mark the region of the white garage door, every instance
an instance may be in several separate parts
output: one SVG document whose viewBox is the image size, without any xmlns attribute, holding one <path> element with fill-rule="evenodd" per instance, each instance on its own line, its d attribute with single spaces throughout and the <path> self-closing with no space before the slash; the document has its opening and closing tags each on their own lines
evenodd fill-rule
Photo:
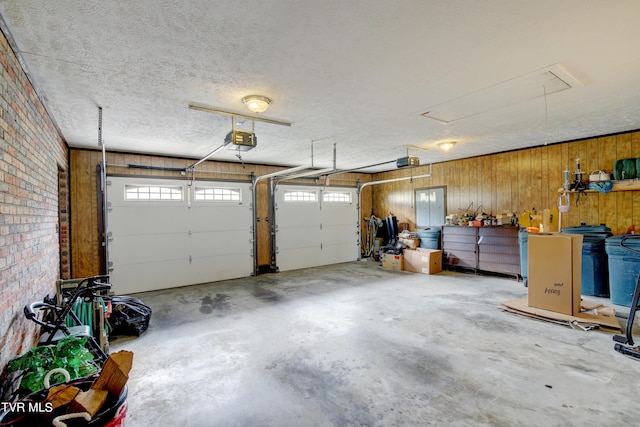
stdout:
<svg viewBox="0 0 640 427">
<path fill-rule="evenodd" d="M 253 272 L 253 249 L 252 236 L 253 212 L 251 206 L 251 183 L 207 181 L 195 181 L 191 188 L 185 180 L 174 180 L 108 176 L 108 216 L 110 276 L 114 292 L 122 294 L 162 289 L 248 276 Z"/>
<path fill-rule="evenodd" d="M 358 231 L 357 194 L 354 188 L 327 188 L 307 186 L 279 185 L 275 190 L 276 250 L 276 266 L 282 271 L 353 261 L 357 259 L 360 251 Z"/>
</svg>

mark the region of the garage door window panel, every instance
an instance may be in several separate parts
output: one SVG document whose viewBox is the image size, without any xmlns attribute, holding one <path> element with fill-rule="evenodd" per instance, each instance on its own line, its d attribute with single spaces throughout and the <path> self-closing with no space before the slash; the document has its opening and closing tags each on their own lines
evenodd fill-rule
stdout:
<svg viewBox="0 0 640 427">
<path fill-rule="evenodd" d="M 283 193 L 284 194 L 283 198 L 284 202 L 303 202 L 314 203 L 318 201 L 317 191 L 288 190 Z"/>
<path fill-rule="evenodd" d="M 179 186 L 142 185 L 137 185 L 127 184 L 125 187 L 125 200 L 130 201 L 139 201 L 137 200 L 146 201 L 166 201 L 170 200 L 175 201 L 183 201 L 183 188 Z"/>
<path fill-rule="evenodd" d="M 194 196 L 195 201 L 201 202 L 205 201 L 212 202 L 242 202 L 242 191 L 238 188 L 212 187 L 195 187 Z"/>
<path fill-rule="evenodd" d="M 334 191 L 325 191 L 323 194 L 323 203 L 348 204 L 352 203 L 352 192 Z"/>
</svg>

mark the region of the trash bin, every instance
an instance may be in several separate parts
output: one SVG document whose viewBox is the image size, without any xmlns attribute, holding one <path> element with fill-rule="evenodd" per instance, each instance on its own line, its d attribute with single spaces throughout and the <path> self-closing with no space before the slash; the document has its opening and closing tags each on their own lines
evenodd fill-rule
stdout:
<svg viewBox="0 0 640 427">
<path fill-rule="evenodd" d="M 523 278 L 524 286 L 528 286 L 528 233 L 526 228 L 521 228 L 518 234 L 520 251 L 521 277 Z"/>
<path fill-rule="evenodd" d="M 610 294 L 609 283 L 608 260 L 605 248 L 605 240 L 612 236 L 611 229 L 603 225 L 595 226 L 582 224 L 581 226 L 565 228 L 561 233 L 576 234 L 583 234 L 581 284 L 581 293 L 585 295 L 601 297 L 609 297 Z"/>
<path fill-rule="evenodd" d="M 440 239 L 441 229 L 438 227 L 429 227 L 418 231 L 418 235 L 420 239 L 420 247 L 424 248 L 433 249 L 440 249 Z"/>
<path fill-rule="evenodd" d="M 65 414 L 66 405 L 51 411 L 47 409 L 46 403 L 49 389 L 43 389 L 27 396 L 21 401 L 23 405 L 28 406 L 23 402 L 28 402 L 29 407 L 42 408 L 42 410 L 29 411 L 25 413 L 21 411 L 8 411 L 0 412 L 0 426 L 25 427 L 29 427 L 37 425 L 51 425 L 52 418 Z M 87 426 L 120 427 L 124 426 L 128 405 L 126 401 L 128 394 L 128 387 L 125 385 L 119 396 L 115 396 L 109 395 L 98 413 L 93 416 L 90 421 L 70 420 L 68 425 L 79 426 Z M 72 385 L 83 391 L 88 391 L 94 382 L 94 378 L 87 378 L 74 380 L 66 384 Z"/>
<path fill-rule="evenodd" d="M 617 305 L 630 307 L 633 295 L 640 270 L 640 235 L 623 235 L 606 238 L 605 247 L 608 259 L 610 294 L 611 303 Z"/>
</svg>

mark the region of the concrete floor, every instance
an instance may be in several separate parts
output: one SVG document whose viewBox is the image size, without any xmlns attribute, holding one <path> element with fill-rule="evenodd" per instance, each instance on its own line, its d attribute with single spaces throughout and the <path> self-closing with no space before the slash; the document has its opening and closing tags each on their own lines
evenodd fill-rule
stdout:
<svg viewBox="0 0 640 427">
<path fill-rule="evenodd" d="M 496 307 L 503 301 L 526 295 L 526 288 L 514 279 L 447 272 L 431 276 L 386 270 L 375 263 L 364 261 L 138 294 L 154 310 L 149 330 L 140 337 L 113 340 L 111 350 L 128 349 L 135 353 L 129 384 L 127 426 L 423 426 L 427 425 L 484 426 L 639 425 L 640 407 L 634 399 L 640 395 L 640 363 L 614 351 L 611 332 L 580 331 L 503 312 Z"/>
</svg>

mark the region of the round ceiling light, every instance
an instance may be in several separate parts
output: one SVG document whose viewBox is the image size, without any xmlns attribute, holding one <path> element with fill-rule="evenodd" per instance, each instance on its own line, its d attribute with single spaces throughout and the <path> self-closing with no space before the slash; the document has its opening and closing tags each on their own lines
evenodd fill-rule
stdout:
<svg viewBox="0 0 640 427">
<path fill-rule="evenodd" d="M 446 142 L 442 142 L 438 143 L 438 145 L 442 150 L 447 151 L 451 149 L 456 143 L 456 141 L 444 141 Z"/>
<path fill-rule="evenodd" d="M 252 112 L 257 113 L 261 113 L 267 110 L 271 102 L 269 98 L 263 96 L 255 95 L 250 95 L 243 98 L 242 100 Z"/>
</svg>

